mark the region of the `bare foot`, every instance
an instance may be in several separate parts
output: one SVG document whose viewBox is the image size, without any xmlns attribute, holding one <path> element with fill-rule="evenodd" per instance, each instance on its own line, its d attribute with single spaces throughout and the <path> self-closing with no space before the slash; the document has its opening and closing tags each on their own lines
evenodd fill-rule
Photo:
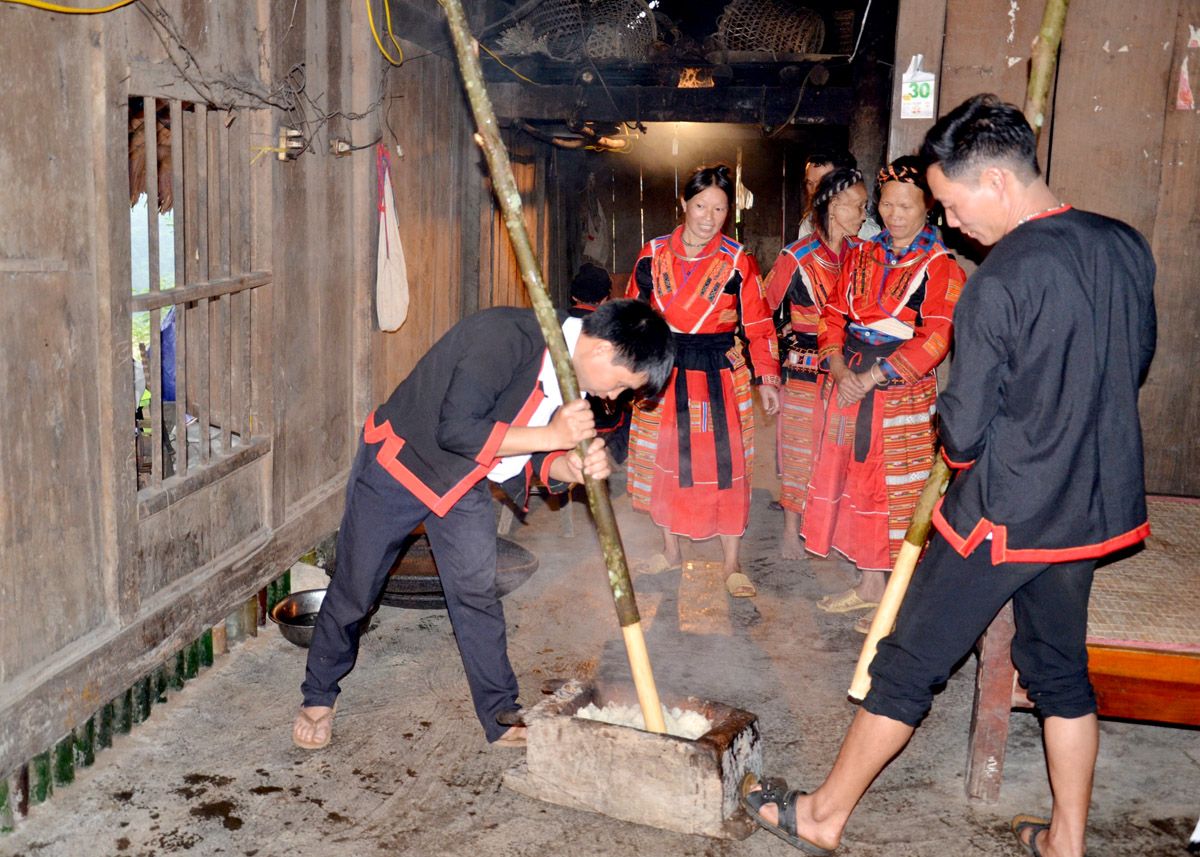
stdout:
<svg viewBox="0 0 1200 857">
<path fill-rule="evenodd" d="M 805 558 L 805 551 L 799 536 L 795 531 L 785 530 L 780 541 L 780 558 L 787 560 L 799 560 Z"/>
<path fill-rule="evenodd" d="M 294 744 L 298 747 L 311 750 L 320 749 L 326 746 L 331 741 L 333 717 L 336 707 L 320 706 L 301 707 L 294 722 L 292 736 Z"/>
</svg>

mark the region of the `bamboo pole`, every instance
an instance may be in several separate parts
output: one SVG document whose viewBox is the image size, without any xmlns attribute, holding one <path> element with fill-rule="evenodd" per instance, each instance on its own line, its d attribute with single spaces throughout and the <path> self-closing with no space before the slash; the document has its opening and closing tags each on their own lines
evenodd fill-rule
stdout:
<svg viewBox="0 0 1200 857">
<path fill-rule="evenodd" d="M 579 389 L 559 322 L 548 295 L 523 219 L 521 201 L 505 146 L 499 134 L 498 123 L 486 91 L 478 59 L 476 43 L 471 35 L 460 0 L 439 0 L 447 16 L 466 91 L 478 128 L 477 138 L 484 151 L 494 187 L 532 305 L 548 347 L 564 401 L 579 399 Z M 661 708 L 648 657 L 627 564 L 606 484 L 588 477 L 585 482 L 590 509 L 596 524 L 619 622 L 623 632 L 638 699 L 649 731 L 661 733 L 666 731 Z M 579 446 L 580 456 L 586 452 L 586 443 Z"/>
<path fill-rule="evenodd" d="M 1049 95 L 1056 72 L 1058 54 L 1069 4 L 1069 0 L 1046 0 L 1041 27 L 1034 43 L 1031 58 L 1031 72 L 1023 111 L 1033 130 L 1036 139 L 1040 134 L 1045 123 L 1045 113 L 1049 99 Z"/>
<path fill-rule="evenodd" d="M 875 655 L 879 641 L 891 632 L 899 609 L 931 528 L 932 512 L 938 500 L 945 491 L 949 481 L 949 468 L 940 455 L 936 455 L 934 463 L 918 501 L 888 582 L 860 654 L 848 694 L 854 700 L 863 701 L 870 687 L 869 667 Z"/>
<path fill-rule="evenodd" d="M 870 688 L 869 666 L 875 655 L 879 641 L 893 629 L 897 614 L 929 533 L 933 508 L 948 486 L 950 473 L 947 464 L 938 455 L 918 502 L 884 593 L 861 651 L 848 694 L 854 700 L 862 702 Z M 1033 49 L 1030 77 L 1023 112 L 1033 131 L 1036 142 L 1045 123 L 1045 110 L 1056 71 L 1057 61 L 1069 0 L 1047 0 L 1041 28 Z"/>
</svg>

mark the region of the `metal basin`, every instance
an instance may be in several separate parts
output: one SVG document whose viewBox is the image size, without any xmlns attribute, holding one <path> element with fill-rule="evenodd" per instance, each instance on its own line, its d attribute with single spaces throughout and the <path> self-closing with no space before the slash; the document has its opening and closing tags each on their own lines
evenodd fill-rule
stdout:
<svg viewBox="0 0 1200 857">
<path fill-rule="evenodd" d="M 309 648 L 320 608 L 326 593 L 326 589 L 310 589 L 293 593 L 280 600 L 269 613 L 269 617 L 279 628 L 284 638 L 296 645 L 305 648 Z M 366 633 L 370 626 L 371 619 L 369 615 L 361 624 L 360 633 Z"/>
<path fill-rule="evenodd" d="M 387 606 L 416 609 L 445 609 L 445 601 L 440 579 L 429 542 L 422 531 L 409 537 L 392 569 L 380 602 Z M 527 580 L 538 569 L 539 559 L 524 547 L 505 538 L 497 538 L 497 594 L 503 596 L 514 590 Z M 326 570 L 332 577 L 336 572 L 336 557 L 333 566 Z"/>
</svg>

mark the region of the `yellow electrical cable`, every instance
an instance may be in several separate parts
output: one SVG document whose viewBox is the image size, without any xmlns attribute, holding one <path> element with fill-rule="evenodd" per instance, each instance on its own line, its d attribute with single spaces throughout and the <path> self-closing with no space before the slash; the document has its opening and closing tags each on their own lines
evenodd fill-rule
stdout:
<svg viewBox="0 0 1200 857">
<path fill-rule="evenodd" d="M 522 74 L 507 64 L 496 54 L 485 45 L 477 41 L 478 46 L 503 67 L 519 78 L 533 85 L 541 85 Z"/>
<path fill-rule="evenodd" d="M 390 13 L 390 5 L 389 0 L 384 0 L 386 24 L 388 36 L 399 54 L 399 59 L 394 59 L 385 48 L 380 38 L 374 21 L 371 0 L 365 0 L 370 28 L 376 44 L 380 52 L 391 65 L 400 66 L 404 60 L 403 50 L 393 34 Z"/>
<path fill-rule="evenodd" d="M 7 2 L 27 6 L 46 11 L 68 14 L 100 14 L 109 12 L 131 4 L 135 0 L 119 0 L 104 7 L 90 8 L 80 8 L 62 5 L 41 0 L 3 0 Z"/>
<path fill-rule="evenodd" d="M 384 0 L 385 10 L 385 16 L 387 31 L 390 40 L 396 49 L 399 57 L 399 64 L 404 63 L 404 55 L 403 50 L 393 33 L 390 12 L 390 0 Z"/>
</svg>

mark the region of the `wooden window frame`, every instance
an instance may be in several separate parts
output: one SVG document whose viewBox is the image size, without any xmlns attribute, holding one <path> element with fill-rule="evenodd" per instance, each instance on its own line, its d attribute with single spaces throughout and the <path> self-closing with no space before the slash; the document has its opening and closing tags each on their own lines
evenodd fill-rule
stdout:
<svg viewBox="0 0 1200 857">
<path fill-rule="evenodd" d="M 131 296 L 128 316 L 148 311 L 150 343 L 145 376 L 151 397 L 149 424 L 151 443 L 149 472 L 137 491 L 138 518 L 143 519 L 256 460 L 271 449 L 270 435 L 253 423 L 254 388 L 267 382 L 253 360 L 260 352 L 255 348 L 252 318 L 261 312 L 262 289 L 272 282 L 271 271 L 252 271 L 253 198 L 250 189 L 250 108 L 220 108 L 174 95 L 130 93 L 131 106 L 141 99 L 145 120 L 141 127 L 147 197 L 149 291 Z M 157 112 L 163 102 L 169 104 L 171 175 L 174 213 L 175 288 L 160 289 Z M 175 309 L 176 348 L 175 469 L 167 476 L 162 440 L 172 429 L 165 417 L 162 398 L 162 316 L 172 305 Z M 196 455 L 189 449 L 187 416 L 200 427 Z"/>
</svg>

